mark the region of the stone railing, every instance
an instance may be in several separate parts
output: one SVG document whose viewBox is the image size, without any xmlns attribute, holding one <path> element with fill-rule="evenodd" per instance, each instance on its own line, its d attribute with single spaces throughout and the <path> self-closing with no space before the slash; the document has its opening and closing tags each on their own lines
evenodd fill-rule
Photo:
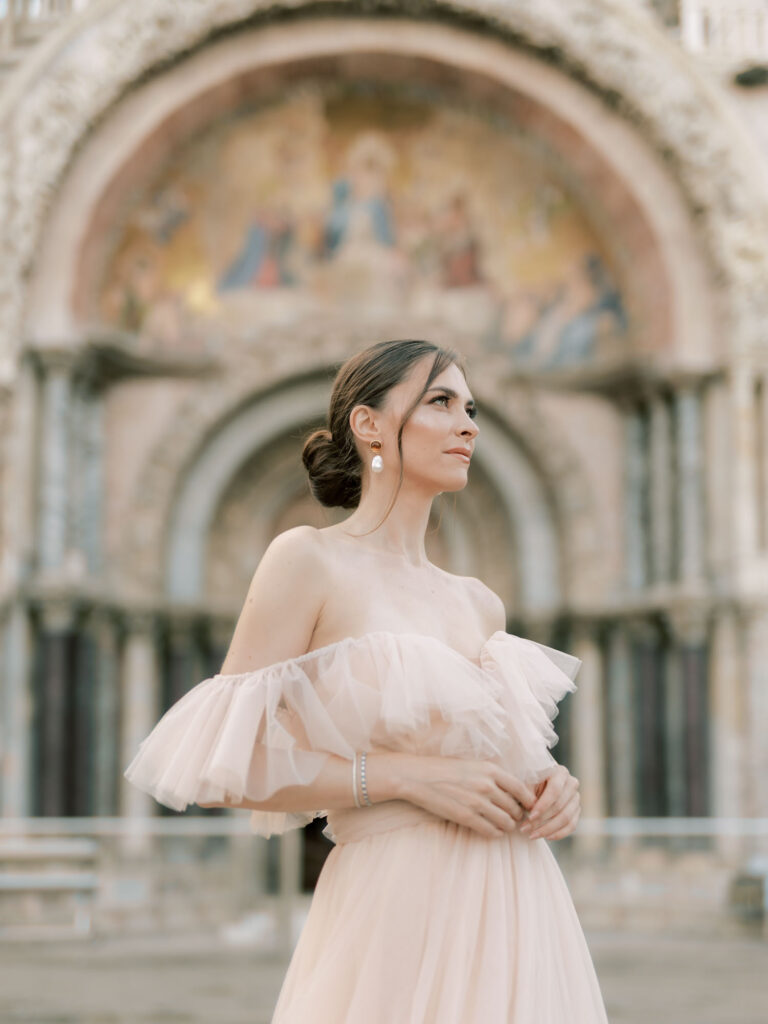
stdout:
<svg viewBox="0 0 768 1024">
<path fill-rule="evenodd" d="M 680 40 L 684 48 L 693 53 L 731 62 L 768 62 L 768 0 L 681 0 L 680 11 Z"/>
<path fill-rule="evenodd" d="M 143 818 L 25 818 L 0 820 L 0 866 L 6 866 L 4 886 L 0 886 L 0 943 L 26 938 L 70 938 L 79 928 L 95 935 L 217 929 L 222 937 L 251 942 L 267 951 L 287 954 L 293 948 L 309 897 L 302 885 L 302 837 L 299 830 L 267 841 L 250 833 L 247 812 L 220 815 L 154 816 Z M 641 928 L 685 934 L 693 932 L 768 937 L 768 818 L 634 818 L 582 818 L 574 837 L 550 844 L 562 867 L 585 926 L 592 928 Z"/>
</svg>

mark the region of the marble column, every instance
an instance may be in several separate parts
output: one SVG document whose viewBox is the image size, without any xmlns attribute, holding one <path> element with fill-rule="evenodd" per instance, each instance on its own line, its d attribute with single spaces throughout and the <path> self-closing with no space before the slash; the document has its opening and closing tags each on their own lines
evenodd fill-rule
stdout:
<svg viewBox="0 0 768 1024">
<path fill-rule="evenodd" d="M 9 435 L 4 440 L 4 454 L 8 461 L 4 469 L 0 500 L 4 506 L 2 513 L 7 543 L 2 554 L 2 584 L 8 593 L 29 578 L 37 556 L 36 513 L 36 493 L 39 455 L 37 443 L 41 398 L 39 374 L 34 359 L 28 356 L 20 361 L 18 378 L 11 396 L 12 405 L 9 420 Z"/>
<path fill-rule="evenodd" d="M 768 817 L 768 600 L 753 604 L 745 613 L 745 641 L 747 684 L 747 719 L 748 801 L 747 814 L 758 817 Z"/>
<path fill-rule="evenodd" d="M 91 614 L 89 624 L 95 648 L 96 704 L 94 711 L 95 729 L 93 759 L 95 777 L 93 791 L 93 810 L 96 815 L 111 816 L 118 813 L 118 780 L 120 776 L 118 754 L 119 748 L 119 713 L 120 707 L 117 623 L 112 615 L 104 609 L 98 609 Z"/>
<path fill-rule="evenodd" d="M 73 398 L 72 459 L 72 471 L 73 485 L 70 489 L 70 541 L 72 552 L 83 572 L 98 574 L 102 568 L 103 552 L 102 548 L 104 487 L 103 470 L 103 401 L 92 378 L 85 375 L 78 379 Z"/>
<path fill-rule="evenodd" d="M 672 577 L 673 530 L 672 460 L 673 444 L 672 418 L 669 403 L 663 395 L 656 395 L 650 404 L 650 461 L 649 472 L 650 494 L 650 551 L 651 577 L 654 583 L 668 582 Z"/>
<path fill-rule="evenodd" d="M 757 525 L 756 529 L 758 546 L 763 553 L 768 553 L 768 374 L 762 376 L 755 382 L 754 401 L 755 412 L 756 450 Z"/>
<path fill-rule="evenodd" d="M 576 680 L 578 688 L 572 699 L 572 729 L 574 760 L 574 774 L 579 779 L 582 816 L 586 818 L 604 818 L 607 811 L 607 799 L 605 777 L 603 654 L 594 629 L 583 626 L 577 629 L 571 648 L 573 654 L 583 661 Z M 602 837 L 577 834 L 580 850 L 590 852 L 602 847 Z"/>
<path fill-rule="evenodd" d="M 135 613 L 127 616 L 125 637 L 122 654 L 121 695 L 122 724 L 119 771 L 120 781 L 120 812 L 126 818 L 138 818 L 154 815 L 157 805 L 154 799 L 129 783 L 123 774 L 137 752 L 140 743 L 149 733 L 160 717 L 160 701 L 159 697 L 160 677 L 156 622 L 152 614 Z"/>
<path fill-rule="evenodd" d="M 280 886 L 279 893 L 278 942 L 283 955 L 290 955 L 294 946 L 293 921 L 294 912 L 301 886 L 303 846 L 303 831 L 299 829 L 292 829 L 280 835 Z"/>
<path fill-rule="evenodd" d="M 610 792 L 609 809 L 612 815 L 620 817 L 631 817 L 637 815 L 637 797 L 634 692 L 629 632 L 624 623 L 619 622 L 612 627 L 608 637 L 607 658 L 607 764 Z"/>
<path fill-rule="evenodd" d="M 28 611 L 24 603 L 18 600 L 10 605 L 4 624 L 4 647 L 2 693 L 3 698 L 2 735 L 2 802 L 0 812 L 3 818 L 27 817 L 33 814 L 31 749 L 33 721 L 32 664 L 32 633 Z"/>
<path fill-rule="evenodd" d="M 710 796 L 711 809 L 714 817 L 744 817 L 747 799 L 745 768 L 748 760 L 745 740 L 748 733 L 746 669 L 741 631 L 736 610 L 732 608 L 721 608 L 715 613 L 712 627 L 711 648 L 709 739 L 711 753 Z M 719 836 L 717 842 L 718 849 L 726 856 L 737 855 L 742 851 L 743 841 L 738 837 Z"/>
<path fill-rule="evenodd" d="M 63 569 L 68 543 L 69 483 L 70 473 L 70 438 L 72 394 L 72 357 L 70 353 L 47 351 L 39 356 L 44 372 L 42 391 L 42 415 L 40 445 L 40 469 L 38 523 L 38 565 L 43 572 L 54 572 Z"/>
<path fill-rule="evenodd" d="M 680 647 L 673 631 L 664 653 L 664 737 L 667 813 L 675 818 L 685 816 L 687 803 L 687 774 L 686 741 L 687 733 L 685 687 Z"/>
<path fill-rule="evenodd" d="M 36 813 L 45 816 L 60 816 L 71 813 L 71 794 L 67 788 L 71 750 L 68 723 L 72 698 L 71 653 L 75 616 L 74 607 L 69 600 L 47 602 L 42 609 L 41 626 L 37 640 L 38 651 L 35 693 L 35 712 L 38 780 Z"/>
<path fill-rule="evenodd" d="M 750 367 L 740 363 L 732 367 L 730 373 L 730 415 L 732 442 L 729 457 L 729 501 L 732 520 L 732 548 L 736 558 L 736 572 L 738 580 L 749 579 L 752 574 L 758 533 L 757 522 L 757 483 L 756 438 L 754 408 L 754 373 Z"/>
<path fill-rule="evenodd" d="M 665 755 L 667 774 L 667 797 L 668 813 L 673 816 L 703 816 L 710 812 L 710 781 L 711 759 L 707 724 L 710 720 L 707 645 L 709 629 L 707 609 L 698 603 L 692 602 L 667 611 L 670 642 L 666 654 L 665 679 Z"/>
<path fill-rule="evenodd" d="M 641 589 L 647 584 L 647 536 L 646 509 L 648 474 L 646 443 L 646 418 L 643 409 L 635 408 L 626 413 L 625 424 L 625 551 L 628 589 L 635 591 Z"/>
<path fill-rule="evenodd" d="M 702 580 L 704 565 L 704 492 L 702 470 L 703 461 L 701 399 L 697 390 L 692 386 L 683 386 L 675 393 L 675 434 L 677 477 L 676 481 L 678 534 L 676 540 L 678 563 L 678 577 L 683 582 L 692 582 Z"/>
<path fill-rule="evenodd" d="M 177 701 L 193 686 L 205 677 L 205 667 L 200 646 L 197 623 L 184 619 L 176 619 L 168 622 L 168 685 L 167 702 L 169 706 Z"/>
</svg>

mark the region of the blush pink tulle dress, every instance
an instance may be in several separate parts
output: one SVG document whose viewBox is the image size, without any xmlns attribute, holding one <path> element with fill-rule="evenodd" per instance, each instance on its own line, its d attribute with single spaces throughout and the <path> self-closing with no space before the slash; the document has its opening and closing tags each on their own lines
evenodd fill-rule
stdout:
<svg viewBox="0 0 768 1024">
<path fill-rule="evenodd" d="M 272 1024 L 607 1024 L 606 1012 L 590 953 L 569 891 L 548 842 L 514 832 L 491 840 L 405 801 L 391 800 L 366 807 L 327 811 L 326 835 L 335 843 L 322 868 L 308 914 L 275 1007 Z M 124 774 L 129 781 L 177 811 L 194 802 L 263 801 L 284 786 L 312 782 L 330 752 L 351 761 L 355 750 L 382 750 L 494 760 L 522 780 L 535 783 L 547 776 L 555 763 L 549 749 L 557 740 L 552 724 L 560 698 L 573 689 L 579 659 L 499 630 L 491 636 L 474 662 L 432 635 L 377 631 L 339 641 L 256 671 L 214 676 L 197 684 L 168 710 L 141 745 Z M 326 812 L 320 809 L 297 813 L 251 811 L 252 832 L 265 836 L 301 826 Z"/>
</svg>

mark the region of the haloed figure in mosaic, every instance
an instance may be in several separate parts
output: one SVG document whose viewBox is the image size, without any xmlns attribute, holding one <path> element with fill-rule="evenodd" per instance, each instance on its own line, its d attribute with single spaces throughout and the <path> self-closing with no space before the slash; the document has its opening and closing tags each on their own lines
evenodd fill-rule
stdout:
<svg viewBox="0 0 768 1024">
<path fill-rule="evenodd" d="M 458 355 L 429 342 L 409 340 L 375 344 L 346 361 L 334 381 L 327 426 L 307 438 L 302 455 L 314 495 L 323 505 L 352 510 L 344 520 L 324 528 L 296 527 L 274 538 L 255 572 L 221 672 L 195 686 L 162 717 L 126 771 L 127 778 L 168 806 L 249 807 L 255 834 L 282 833 L 326 814 L 333 847 L 323 867 L 275 1009 L 273 1024 L 389 1024 L 393 1021 L 436 1024 L 602 1024 L 607 1020 L 595 971 L 569 891 L 548 843 L 572 833 L 580 813 L 578 782 L 551 755 L 557 702 L 574 688 L 579 659 L 506 632 L 506 611 L 500 598 L 478 579 L 450 574 L 428 560 L 424 537 L 434 497 L 466 488 L 471 461 L 481 437 L 473 396 Z"/>
</svg>

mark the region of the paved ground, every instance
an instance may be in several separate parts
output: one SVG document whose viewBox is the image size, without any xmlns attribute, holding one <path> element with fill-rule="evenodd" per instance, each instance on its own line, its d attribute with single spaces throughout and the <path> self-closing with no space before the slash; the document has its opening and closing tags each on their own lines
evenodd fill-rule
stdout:
<svg viewBox="0 0 768 1024">
<path fill-rule="evenodd" d="M 0 944 L 0 1024 L 268 1024 L 284 971 L 284 962 L 249 949 L 218 946 L 203 938 L 190 936 L 171 940 L 123 939 L 85 942 Z M 685 939 L 620 933 L 592 932 L 588 936 L 612 1024 L 765 1024 L 768 1019 L 768 941 L 741 939 Z"/>
</svg>

